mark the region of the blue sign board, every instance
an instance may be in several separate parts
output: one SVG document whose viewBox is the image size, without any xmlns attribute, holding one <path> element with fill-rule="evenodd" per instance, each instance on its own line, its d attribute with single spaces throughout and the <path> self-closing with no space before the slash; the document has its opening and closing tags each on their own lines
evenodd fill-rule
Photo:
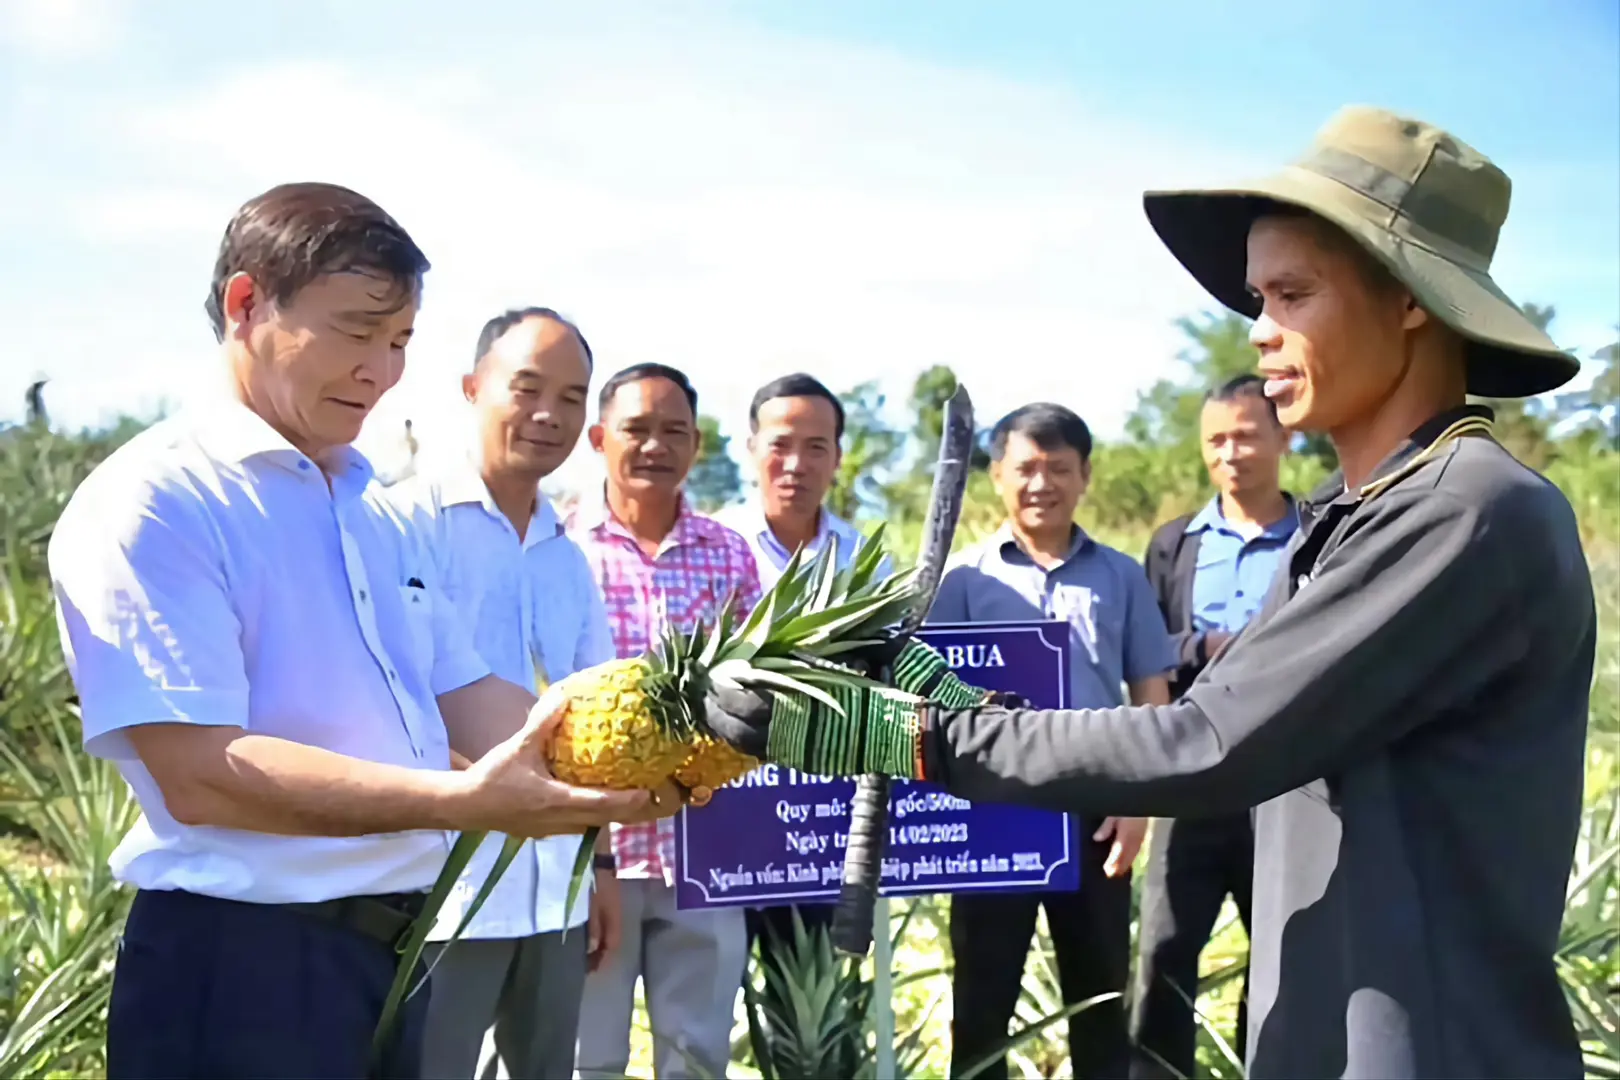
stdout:
<svg viewBox="0 0 1620 1080">
<path fill-rule="evenodd" d="M 812 776 L 775 765 L 765 765 L 717 792 L 706 807 L 686 810 L 676 817 L 676 901 L 679 909 L 748 905 L 760 907 L 835 900 L 842 876 L 855 780 Z M 889 832 L 879 892 L 888 896 L 961 892 L 1061 891 L 1079 888 L 1076 823 L 1069 815 L 1006 804 L 971 803 L 930 784 L 896 780 L 890 789 Z M 1071 647 L 1070 627 L 1065 622 L 927 625 L 917 636 L 939 650 L 962 680 L 985 689 L 1019 693 L 1037 708 L 1066 708 Z"/>
</svg>

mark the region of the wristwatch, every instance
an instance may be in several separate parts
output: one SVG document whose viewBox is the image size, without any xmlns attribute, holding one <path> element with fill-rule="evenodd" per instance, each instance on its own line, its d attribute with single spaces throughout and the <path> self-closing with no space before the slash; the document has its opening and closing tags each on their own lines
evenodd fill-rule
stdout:
<svg viewBox="0 0 1620 1080">
<path fill-rule="evenodd" d="M 616 856 L 610 853 L 595 853 L 593 861 L 593 866 L 595 870 L 612 872 L 616 871 Z"/>
</svg>

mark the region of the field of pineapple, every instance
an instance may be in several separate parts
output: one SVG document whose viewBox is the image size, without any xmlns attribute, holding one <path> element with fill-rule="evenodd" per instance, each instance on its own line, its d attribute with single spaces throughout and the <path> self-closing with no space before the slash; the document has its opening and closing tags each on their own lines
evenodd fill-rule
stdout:
<svg viewBox="0 0 1620 1080">
<path fill-rule="evenodd" d="M 66 498 L 89 468 L 140 425 L 130 422 L 115 430 L 69 436 L 34 427 L 0 427 L 0 916 L 8 930 L 0 939 L 0 1078 L 102 1075 L 106 1004 L 115 943 L 129 896 L 106 872 L 107 855 L 137 813 L 116 771 L 81 754 L 72 688 L 63 666 L 44 569 L 45 541 Z M 1586 1045 L 1588 1076 L 1620 1078 L 1620 695 L 1620 452 L 1601 439 L 1570 446 L 1545 469 L 1578 507 L 1598 594 L 1602 628 L 1592 706 L 1584 838 L 1573 869 L 1559 962 L 1569 1003 Z M 732 1076 L 817 1076 L 815 1063 L 842 1049 L 864 1062 L 859 1074 L 872 1076 L 871 963 L 852 970 L 834 963 L 824 944 L 806 951 L 795 975 L 820 1013 L 778 1019 L 772 1040 L 761 1036 L 746 1000 L 737 1010 Z M 949 953 L 944 897 L 894 903 L 896 1043 L 903 1076 L 944 1076 L 950 1022 Z M 1081 518 L 1101 539 L 1137 556 L 1153 521 L 1188 507 L 1198 495 L 1129 457 L 1134 449 L 1099 448 L 1098 477 Z M 1055 970 L 1042 931 L 1030 956 L 1017 1025 L 1030 1028 L 1012 1050 L 1013 1075 L 1049 1077 L 1068 1075 Z M 1229 909 L 1225 925 L 1204 955 L 1205 978 L 1198 1004 L 1209 1023 L 1201 1038 L 1200 1076 L 1239 1076 L 1221 1041 L 1232 1032 L 1235 980 L 1247 944 Z M 970 543 L 999 520 L 983 475 L 975 474 L 959 542 Z M 895 508 L 888 537 L 902 565 L 916 545 L 916 515 Z M 632 1074 L 651 1075 L 646 1017 L 638 1007 Z M 1309 464 L 1293 463 L 1295 489 L 1309 480 Z"/>
</svg>

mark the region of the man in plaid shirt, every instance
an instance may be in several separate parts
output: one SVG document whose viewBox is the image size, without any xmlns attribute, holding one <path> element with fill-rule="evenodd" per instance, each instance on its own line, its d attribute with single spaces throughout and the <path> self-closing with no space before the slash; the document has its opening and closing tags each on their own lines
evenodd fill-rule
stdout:
<svg viewBox="0 0 1620 1080">
<path fill-rule="evenodd" d="M 586 555 L 603 596 L 618 657 L 645 653 L 668 624 L 689 633 L 699 621 L 712 620 L 734 591 L 741 615 L 749 612 L 762 596 L 756 564 L 747 542 L 734 531 L 690 509 L 681 488 L 699 448 L 695 392 L 682 372 L 659 364 L 638 364 L 615 375 L 601 388 L 599 421 L 588 432 L 592 445 L 603 457 L 608 477 L 601 497 L 583 500 L 570 519 L 570 532 Z M 623 1077 L 627 1070 L 635 983 L 641 977 L 653 1039 L 656 1077 L 726 1076 L 736 999 L 744 974 L 748 944 L 743 908 L 680 912 L 675 905 L 674 828 L 668 819 L 652 824 L 613 829 L 613 854 L 620 883 L 623 927 L 620 947 L 587 980 L 581 1011 L 576 1069 L 581 1077 Z"/>
</svg>

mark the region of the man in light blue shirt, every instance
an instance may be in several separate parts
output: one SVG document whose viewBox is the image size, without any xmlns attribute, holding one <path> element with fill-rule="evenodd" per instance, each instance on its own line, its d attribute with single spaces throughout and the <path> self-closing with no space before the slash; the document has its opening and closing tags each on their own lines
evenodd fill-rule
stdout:
<svg viewBox="0 0 1620 1080">
<path fill-rule="evenodd" d="M 843 404 L 823 383 L 806 373 L 796 373 L 773 380 L 757 391 L 750 405 L 747 450 L 759 490 L 747 503 L 725 509 L 715 517 L 744 537 L 753 552 L 763 589 L 773 587 L 795 550 L 802 547 L 806 560 L 836 542 L 836 566 L 844 567 L 863 538 L 853 525 L 833 513 L 826 503 L 841 464 L 841 442 L 845 418 Z M 754 908 L 748 911 L 749 937 L 758 942 L 762 963 L 776 965 L 775 941 L 793 942 L 793 912 L 797 912 L 808 931 L 830 927 L 834 905 L 827 902 Z M 777 1004 L 773 985 L 768 979 L 762 989 L 768 1004 Z M 893 566 L 886 558 L 880 572 L 889 573 Z"/>
<path fill-rule="evenodd" d="M 1209 392 L 1200 413 L 1200 440 L 1204 462 L 1217 494 L 1199 510 L 1161 525 L 1150 541 L 1145 565 L 1176 648 L 1178 662 L 1170 693 L 1178 698 L 1207 662 L 1258 612 L 1300 521 L 1294 500 L 1281 489 L 1279 467 L 1289 439 L 1257 375 L 1245 373 Z M 1132 1019 L 1134 1050 L 1131 1075 L 1143 1079 L 1192 1074 L 1198 1025 L 1188 1001 L 1197 999 L 1198 962 L 1227 896 L 1232 896 L 1244 926 L 1249 926 L 1254 854 L 1249 812 L 1160 821 L 1155 825 L 1143 888 Z M 1234 1046 L 1246 1045 L 1246 979 L 1240 997 Z"/>
<path fill-rule="evenodd" d="M 1062 406 L 1040 402 L 1017 409 L 997 423 L 991 434 L 991 476 L 1008 518 L 990 538 L 951 560 L 929 616 L 930 624 L 1056 620 L 1070 624 L 1073 649 L 1068 691 L 1070 709 L 1100 708 L 1169 702 L 1168 677 L 1175 655 L 1143 568 L 1126 554 L 1095 541 L 1074 523 L 1074 514 L 1091 478 L 1091 433 L 1081 418 Z M 1065 1003 L 1075 1004 L 1101 994 L 1126 992 L 1129 967 L 1132 866 L 1148 828 L 1145 818 L 1113 818 L 1079 822 L 1080 891 L 951 896 L 950 930 L 955 966 L 953 977 L 952 1074 L 1003 1044 L 1020 995 L 1025 960 L 1039 910 L 1045 908 Z M 1070 1055 L 1075 1078 L 1122 1076 L 1129 1062 L 1124 1005 L 1115 999 L 1089 1006 L 1069 1019 Z M 1006 1078 L 1004 1056 L 979 1075 Z"/>
<path fill-rule="evenodd" d="M 860 532 L 825 505 L 842 461 L 841 444 L 845 418 L 842 402 L 822 383 L 808 374 L 796 373 L 774 380 L 757 390 L 750 406 L 747 448 L 758 490 L 746 503 L 724 509 L 714 516 L 746 539 L 754 553 L 763 589 L 772 588 L 795 549 L 803 547 L 806 560 L 822 551 L 830 541 L 836 541 L 838 566 L 844 566 L 862 540 Z"/>
<path fill-rule="evenodd" d="M 551 705 L 493 673 L 473 649 L 422 546 L 370 497 L 372 467 L 350 444 L 373 406 L 399 379 L 428 261 L 403 229 L 371 201 L 335 184 L 282 184 L 247 202 L 225 230 L 207 301 L 228 392 L 138 434 L 94 470 L 74 493 L 54 529 L 48 554 L 66 663 L 78 691 L 86 751 L 116 761 L 143 813 L 109 860 L 116 878 L 136 888 L 120 942 L 108 1008 L 107 1065 L 112 1077 L 417 1077 L 425 993 L 408 1001 L 378 1060 L 371 1061 L 372 1036 L 400 960 L 398 949 L 446 860 L 452 832 L 489 830 L 534 838 L 677 812 L 679 793 L 596 792 L 565 785 L 547 775 L 541 754 Z"/>
<path fill-rule="evenodd" d="M 506 312 L 488 321 L 478 338 L 472 371 L 462 377 L 462 389 L 475 414 L 477 437 L 473 450 L 387 489 L 385 498 L 419 533 L 431 552 L 449 601 L 467 625 L 479 655 L 498 675 L 520 685 L 540 687 L 615 656 L 603 602 L 583 554 L 538 486 L 576 447 L 585 423 L 592 358 L 582 333 L 551 309 L 533 307 Z M 527 842 L 457 943 L 435 968 L 423 1050 L 424 1076 L 473 1077 L 491 1027 L 495 1054 L 513 1078 L 571 1076 L 584 978 L 618 944 L 618 887 L 604 830 L 592 882 L 571 913 L 563 910 L 580 836 L 560 836 Z M 495 862 L 504 837 L 488 837 L 451 893 L 429 940 L 442 941 L 454 930 Z"/>
</svg>

